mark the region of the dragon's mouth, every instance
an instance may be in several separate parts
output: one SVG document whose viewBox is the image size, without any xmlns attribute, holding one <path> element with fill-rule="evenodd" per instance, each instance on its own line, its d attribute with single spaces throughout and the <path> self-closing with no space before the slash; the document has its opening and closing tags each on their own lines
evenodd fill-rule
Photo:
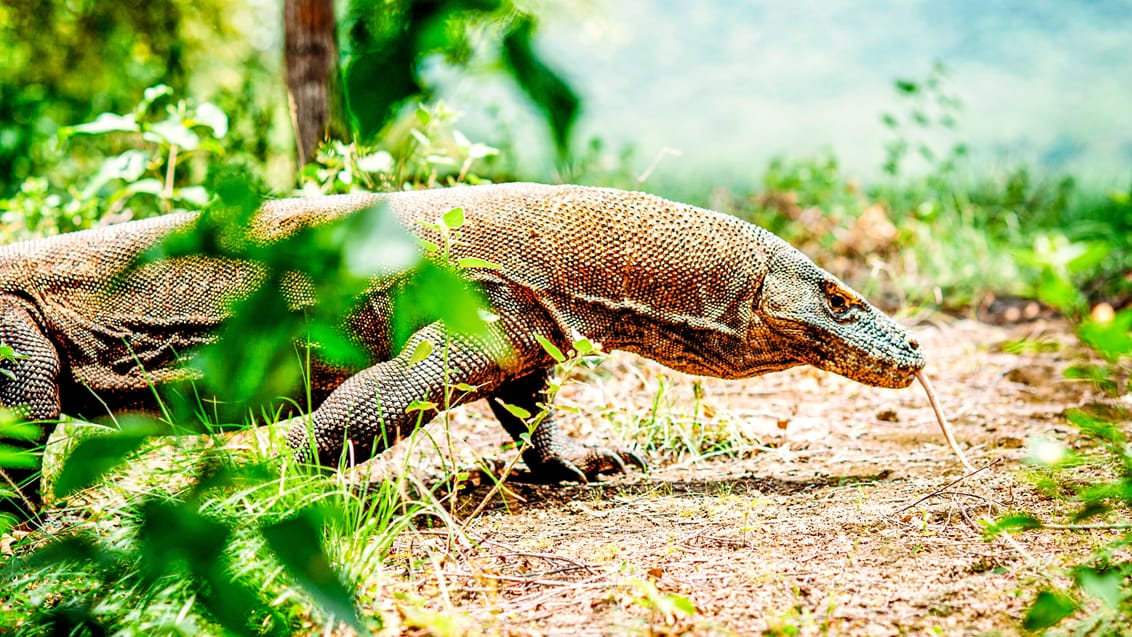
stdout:
<svg viewBox="0 0 1132 637">
<path fill-rule="evenodd" d="M 768 326 L 785 345 L 782 349 L 783 358 L 789 357 L 800 362 L 871 386 L 890 388 L 906 388 L 914 382 L 917 374 L 926 365 L 926 360 L 916 341 L 901 328 L 895 335 L 902 338 L 889 338 L 879 347 L 860 342 L 840 334 L 798 321 L 767 321 Z"/>
<path fill-rule="evenodd" d="M 833 346 L 833 342 L 826 342 L 820 347 L 799 353 L 805 362 L 820 369 L 834 373 L 867 385 L 888 388 L 906 388 L 914 382 L 917 374 L 925 365 L 924 356 L 917 350 L 906 350 L 876 354 L 863 348 L 855 347 L 842 342 L 840 346 Z"/>
</svg>

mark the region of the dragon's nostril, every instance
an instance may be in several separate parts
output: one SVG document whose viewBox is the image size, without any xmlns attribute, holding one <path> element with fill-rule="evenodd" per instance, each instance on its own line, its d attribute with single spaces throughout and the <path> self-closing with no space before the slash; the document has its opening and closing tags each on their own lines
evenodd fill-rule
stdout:
<svg viewBox="0 0 1132 637">
<path fill-rule="evenodd" d="M 915 338 L 909 337 L 907 341 L 909 347 L 914 350 L 919 350 L 919 343 Z"/>
</svg>

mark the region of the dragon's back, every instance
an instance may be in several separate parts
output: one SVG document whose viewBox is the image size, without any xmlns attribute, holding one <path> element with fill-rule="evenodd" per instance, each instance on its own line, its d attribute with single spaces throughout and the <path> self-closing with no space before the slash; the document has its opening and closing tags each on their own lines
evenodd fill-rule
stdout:
<svg viewBox="0 0 1132 637">
<path fill-rule="evenodd" d="M 484 287 L 499 313 L 540 311 L 560 338 L 576 332 L 631 350 L 683 340 L 671 358 L 721 335 L 737 338 L 748 323 L 765 232 L 732 217 L 640 193 L 601 188 L 528 184 L 504 184 L 430 190 L 285 199 L 266 202 L 253 221 L 250 236 L 267 245 L 305 228 L 329 223 L 384 202 L 406 230 L 437 245 L 444 241 L 433 227 L 449 209 L 462 208 L 466 220 L 451 248 L 453 261 L 472 256 L 498 267 L 472 267 L 463 273 Z M 264 274 L 255 264 L 207 256 L 180 257 L 128 268 L 167 235 L 192 225 L 197 214 L 183 213 L 0 247 L 0 292 L 17 291 L 35 300 L 56 342 L 67 348 L 76 375 L 92 386 L 136 385 L 147 381 L 136 373 L 138 359 L 150 370 L 211 339 L 227 314 L 227 302 L 251 289 Z M 529 300 L 525 307 L 509 306 L 517 297 Z"/>
<path fill-rule="evenodd" d="M 435 245 L 443 242 L 434 228 L 447 210 L 462 208 L 465 220 L 450 253 L 454 261 L 468 256 L 495 264 L 497 268 L 473 268 L 464 274 L 483 286 L 493 300 L 518 296 L 533 299 L 564 337 L 574 331 L 637 351 L 642 343 L 668 342 L 677 336 L 693 338 L 736 335 L 748 325 L 756 283 L 774 238 L 757 227 L 730 216 L 670 201 L 644 193 L 582 186 L 513 183 L 379 194 L 363 194 L 279 200 L 267 203 L 257 220 L 255 233 L 267 242 L 384 202 L 407 230 Z M 503 313 L 520 308 L 501 307 Z M 610 342 L 616 334 L 622 343 Z"/>
</svg>

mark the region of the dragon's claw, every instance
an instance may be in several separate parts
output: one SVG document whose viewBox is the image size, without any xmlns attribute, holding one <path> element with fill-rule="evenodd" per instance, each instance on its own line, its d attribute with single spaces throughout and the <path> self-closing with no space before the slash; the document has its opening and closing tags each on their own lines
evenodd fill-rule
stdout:
<svg viewBox="0 0 1132 637">
<path fill-rule="evenodd" d="M 641 470 L 647 470 L 647 466 L 640 454 L 633 450 L 573 444 L 567 450 L 535 458 L 525 458 L 531 473 L 541 481 L 551 482 L 570 481 L 587 483 L 602 474 L 617 473 L 629 473 L 629 464 Z"/>
</svg>

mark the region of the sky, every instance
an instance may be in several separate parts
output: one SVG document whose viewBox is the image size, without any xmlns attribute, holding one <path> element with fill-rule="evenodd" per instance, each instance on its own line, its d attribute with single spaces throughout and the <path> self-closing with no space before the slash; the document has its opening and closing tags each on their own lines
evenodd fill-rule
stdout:
<svg viewBox="0 0 1132 637">
<path fill-rule="evenodd" d="M 566 76 L 582 97 L 584 110 L 576 132 L 579 145 L 596 135 L 608 150 L 634 147 L 633 166 L 638 173 L 667 148 L 681 153 L 661 160 L 657 180 L 756 185 L 769 160 L 778 156 L 798 158 L 835 154 L 849 174 L 867 180 L 879 177 L 886 143 L 894 137 L 881 123 L 881 114 L 904 112 L 892 84 L 897 78 L 924 79 L 937 59 L 949 69 L 944 91 L 961 99 L 954 131 L 935 125 L 925 139 L 939 150 L 961 142 L 971 147 L 970 171 L 1001 170 L 1022 162 L 1052 173 L 1072 173 L 1085 180 L 1126 185 L 1132 176 L 1132 0 L 1027 0 L 796 0 L 792 2 L 704 0 L 593 0 L 544 6 L 537 49 Z M 472 91 L 498 115 L 465 126 L 489 136 L 502 125 L 510 128 L 522 161 L 537 164 L 550 155 L 529 105 L 502 87 L 486 88 L 471 79 L 453 89 L 454 94 Z"/>
</svg>

